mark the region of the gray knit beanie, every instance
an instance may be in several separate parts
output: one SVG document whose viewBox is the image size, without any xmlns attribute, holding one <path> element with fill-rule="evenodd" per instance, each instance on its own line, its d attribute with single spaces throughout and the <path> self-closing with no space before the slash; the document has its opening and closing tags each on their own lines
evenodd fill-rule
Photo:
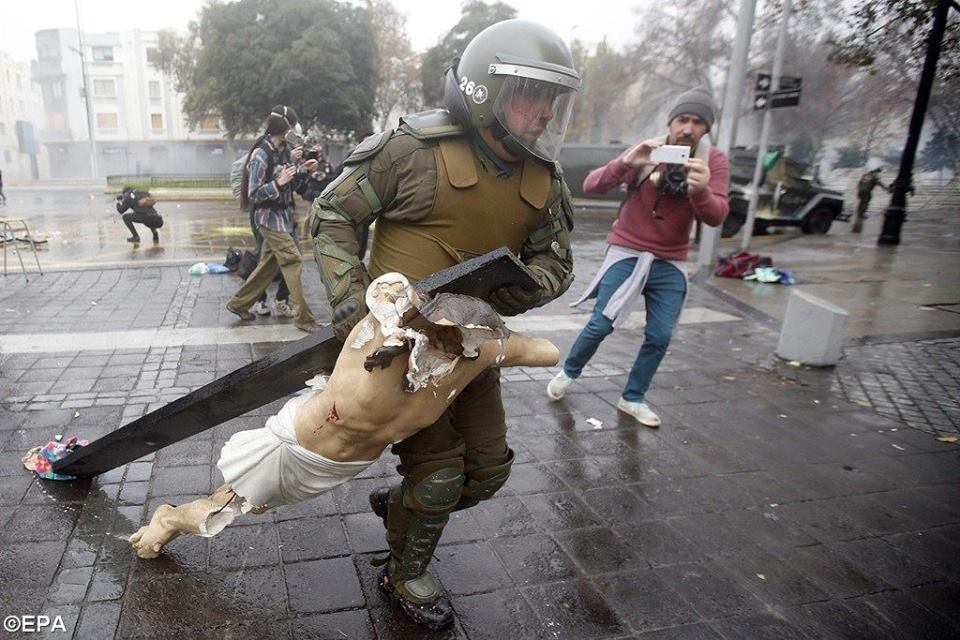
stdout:
<svg viewBox="0 0 960 640">
<path fill-rule="evenodd" d="M 715 118 L 715 105 L 712 96 L 707 90 L 702 87 L 696 87 L 680 95 L 677 100 L 676 104 L 669 114 L 668 123 L 678 116 L 685 113 L 696 115 L 707 123 L 708 127 L 708 131 L 712 128 Z"/>
</svg>

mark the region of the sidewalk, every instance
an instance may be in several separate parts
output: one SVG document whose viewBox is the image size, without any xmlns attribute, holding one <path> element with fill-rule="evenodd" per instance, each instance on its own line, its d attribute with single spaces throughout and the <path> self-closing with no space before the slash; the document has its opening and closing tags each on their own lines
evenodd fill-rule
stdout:
<svg viewBox="0 0 960 640">
<path fill-rule="evenodd" d="M 277 402 L 90 481 L 62 483 L 33 480 L 19 465 L 23 452 L 59 433 L 93 439 L 261 356 L 292 336 L 284 321 L 258 320 L 259 332 L 239 334 L 223 306 L 238 285 L 229 277 L 190 278 L 179 268 L 54 272 L 38 283 L 8 276 L 0 296 L 0 614 L 61 616 L 72 637 L 479 638 L 945 638 L 960 635 L 960 449 L 933 436 L 950 431 L 946 424 L 930 430 L 883 410 L 867 381 L 877 359 L 917 372 L 931 364 L 923 353 L 950 353 L 924 397 L 942 403 L 956 433 L 958 362 L 953 324 L 917 325 L 909 314 L 880 316 L 851 343 L 837 372 L 795 369 L 773 359 L 778 329 L 776 304 L 766 302 L 787 289 L 741 291 L 715 279 L 691 289 L 688 311 L 648 398 L 665 420 L 659 431 L 636 427 L 614 408 L 643 331 L 632 327 L 611 335 L 566 400 L 550 403 L 543 390 L 553 370 L 504 370 L 503 389 L 516 465 L 504 491 L 475 508 L 453 514 L 433 565 L 457 612 L 457 625 L 446 634 L 427 633 L 407 622 L 376 590 L 370 560 L 385 548 L 382 526 L 366 504 L 368 490 L 397 479 L 389 453 L 359 478 L 312 502 L 260 516 L 247 515 L 213 539 L 187 538 L 173 542 L 158 561 L 138 561 L 125 541 L 160 503 L 189 501 L 221 484 L 215 463 L 224 440 L 239 430 L 257 427 L 280 406 Z M 579 279 L 564 298 L 534 312 L 516 326 L 552 339 L 565 354 L 583 317 L 566 306 L 585 286 L 598 258 L 603 236 L 584 224 L 574 234 Z M 847 237 L 833 238 L 762 239 L 775 259 L 813 286 L 863 286 L 817 279 L 849 271 Z M 910 223 L 880 292 L 917 293 L 917 305 L 936 303 L 905 269 L 919 254 L 937 251 L 956 278 L 954 236 L 917 250 L 910 234 L 924 225 Z M 872 372 L 895 410 L 931 381 Z M 314 269 L 306 268 L 308 297 L 321 323 L 330 317 Z M 91 348 L 74 334 L 95 328 L 111 341 Z M 840 381 L 858 378 L 866 402 Z M 955 294 L 948 281 L 932 281 L 937 292 Z M 865 247 L 877 237 L 869 227 L 860 241 Z M 858 269 L 871 269 L 866 247 Z"/>
</svg>

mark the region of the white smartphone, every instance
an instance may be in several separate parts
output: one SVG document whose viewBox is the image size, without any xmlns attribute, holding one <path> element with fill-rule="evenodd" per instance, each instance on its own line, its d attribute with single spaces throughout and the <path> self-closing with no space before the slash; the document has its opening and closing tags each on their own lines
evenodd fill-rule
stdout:
<svg viewBox="0 0 960 640">
<path fill-rule="evenodd" d="M 685 164 L 689 158 L 690 154 L 690 147 L 679 145 L 664 145 L 652 150 L 650 156 L 651 161 L 659 163 L 674 164 Z"/>
</svg>

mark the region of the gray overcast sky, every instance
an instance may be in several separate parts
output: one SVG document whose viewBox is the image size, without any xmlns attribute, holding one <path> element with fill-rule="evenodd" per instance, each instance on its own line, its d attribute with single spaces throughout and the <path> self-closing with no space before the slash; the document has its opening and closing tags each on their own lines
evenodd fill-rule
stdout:
<svg viewBox="0 0 960 640">
<path fill-rule="evenodd" d="M 589 44 L 599 42 L 605 35 L 611 44 L 620 45 L 631 39 L 636 18 L 633 8 L 650 0 L 598 0 L 587 7 L 583 3 L 552 0 L 505 0 L 517 9 L 518 17 L 538 21 L 553 29 L 567 41 L 577 38 Z M 203 4 L 203 0 L 79 0 L 83 30 L 92 32 L 128 30 L 134 28 L 157 30 L 170 27 L 184 29 Z M 34 33 L 42 29 L 76 27 L 74 0 L 0 0 L 0 50 L 20 61 L 27 61 L 36 57 Z M 415 49 L 421 51 L 431 46 L 455 24 L 460 14 L 460 3 L 455 1 L 421 0 L 394 0 L 394 4 L 408 16 L 407 32 Z M 297 0 L 276 0 L 282 2 Z"/>
</svg>

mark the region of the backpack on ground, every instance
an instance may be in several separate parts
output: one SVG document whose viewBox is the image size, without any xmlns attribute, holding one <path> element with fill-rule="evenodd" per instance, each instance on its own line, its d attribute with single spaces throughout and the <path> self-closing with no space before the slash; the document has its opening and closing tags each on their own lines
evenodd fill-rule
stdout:
<svg viewBox="0 0 960 640">
<path fill-rule="evenodd" d="M 235 272 L 239 268 L 242 258 L 242 253 L 237 249 L 231 246 L 227 250 L 225 259 L 223 263 L 231 272 Z"/>
<path fill-rule="evenodd" d="M 259 261 L 259 255 L 247 250 L 243 252 L 239 265 L 236 271 L 237 275 L 238 275 L 245 280 L 256 268 Z"/>
</svg>

